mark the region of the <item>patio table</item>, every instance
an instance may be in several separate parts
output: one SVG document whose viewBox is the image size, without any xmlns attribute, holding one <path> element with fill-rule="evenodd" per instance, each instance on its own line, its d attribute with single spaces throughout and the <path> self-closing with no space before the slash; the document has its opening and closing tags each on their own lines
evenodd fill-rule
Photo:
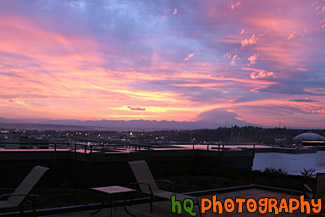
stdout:
<svg viewBox="0 0 325 217">
<path fill-rule="evenodd" d="M 116 206 L 115 196 L 118 195 L 124 195 L 128 193 L 132 193 L 136 192 L 136 190 L 129 188 L 128 188 L 121 186 L 104 186 L 106 187 L 102 187 L 90 188 L 93 190 L 107 194 L 110 196 L 110 206 L 111 208 L 110 213 L 110 217 L 112 216 L 113 207 L 115 210 L 116 208 L 115 204 Z M 123 206 L 125 210 L 130 216 L 134 216 L 135 217 L 135 215 L 129 212 L 126 206 L 126 201 L 124 198 L 124 202 Z M 102 206 L 95 212 L 90 214 L 92 214 L 92 215 L 97 213 L 101 211 L 104 206 L 104 200 L 102 200 Z"/>
</svg>

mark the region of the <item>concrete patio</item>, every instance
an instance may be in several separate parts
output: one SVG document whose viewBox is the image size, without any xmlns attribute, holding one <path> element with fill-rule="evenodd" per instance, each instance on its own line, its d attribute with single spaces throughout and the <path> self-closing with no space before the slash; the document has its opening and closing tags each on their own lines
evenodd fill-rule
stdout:
<svg viewBox="0 0 325 217">
<path fill-rule="evenodd" d="M 299 198 L 299 196 L 290 194 L 283 193 L 267 190 L 255 188 L 250 189 L 233 191 L 222 193 L 217 193 L 218 200 L 224 201 L 227 198 L 252 198 L 257 199 L 267 197 L 277 198 L 279 203 L 280 198 Z M 155 217 L 176 216 L 180 216 L 171 213 L 171 203 L 168 201 L 159 201 L 154 203 L 154 212 L 153 214 L 149 212 L 149 204 L 139 204 L 128 207 L 129 211 L 137 216 L 142 217 Z M 46 217 L 90 217 L 88 216 L 100 217 L 109 216 L 111 210 L 107 208 L 94 215 L 89 215 L 96 210 L 92 210 L 67 213 L 51 215 L 47 215 Z M 228 216 L 261 216 L 261 214 L 257 211 L 254 213 L 249 213 L 246 209 L 244 204 L 243 209 L 243 213 L 240 214 L 236 213 L 237 207 L 233 213 L 227 213 L 225 212 L 221 215 Z M 114 211 L 112 216 L 119 217 L 125 217 L 129 216 L 122 207 L 117 207 L 116 211 Z M 279 216 L 308 216 L 305 214 L 303 214 L 298 210 L 292 214 L 288 213 L 279 213 Z M 201 215 L 207 217 L 220 215 L 209 211 Z M 274 213 L 267 213 L 262 216 L 276 216 Z M 183 212 L 183 216 L 191 216 L 188 214 Z M 197 207 L 195 207 L 194 211 L 197 211 Z M 211 196 L 210 194 L 205 197 Z M 200 216 L 198 213 L 197 216 Z"/>
</svg>

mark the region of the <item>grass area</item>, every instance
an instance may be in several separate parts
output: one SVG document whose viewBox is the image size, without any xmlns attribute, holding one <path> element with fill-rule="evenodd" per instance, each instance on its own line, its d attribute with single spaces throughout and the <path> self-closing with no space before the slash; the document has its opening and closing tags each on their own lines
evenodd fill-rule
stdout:
<svg viewBox="0 0 325 217">
<path fill-rule="evenodd" d="M 174 181 L 176 192 L 187 192 L 212 189 L 252 184 L 257 184 L 303 191 L 303 184 L 307 184 L 313 188 L 316 180 L 309 177 L 299 176 L 292 176 L 284 174 L 278 171 L 272 170 L 264 172 L 257 172 L 235 173 L 222 170 L 216 175 L 206 175 L 202 174 L 174 176 L 170 177 L 159 177 L 156 179 L 168 179 Z M 50 208 L 84 204 L 99 203 L 103 199 L 108 201 L 107 195 L 96 192 L 88 188 L 82 186 L 72 185 L 68 181 L 55 186 L 36 186 L 31 192 L 42 196 L 37 200 L 38 208 Z M 162 189 L 170 190 L 169 185 L 160 185 Z"/>
</svg>

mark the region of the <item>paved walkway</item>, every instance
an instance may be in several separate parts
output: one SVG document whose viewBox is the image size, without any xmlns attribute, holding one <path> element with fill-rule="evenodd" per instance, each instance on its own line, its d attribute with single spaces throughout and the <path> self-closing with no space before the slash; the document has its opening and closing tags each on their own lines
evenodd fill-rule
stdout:
<svg viewBox="0 0 325 217">
<path fill-rule="evenodd" d="M 281 198 L 295 198 L 299 199 L 299 197 L 287 194 L 274 192 L 265 190 L 255 189 L 244 190 L 217 194 L 217 200 L 223 201 L 228 198 L 234 199 L 237 198 L 253 198 L 257 201 L 258 199 L 268 197 L 277 198 L 279 203 Z M 167 201 L 160 202 L 154 202 L 154 212 L 152 215 L 149 211 L 149 204 L 144 204 L 134 205 L 128 208 L 133 213 L 138 217 L 155 217 L 176 216 L 180 216 L 175 214 L 171 213 L 171 202 Z M 103 217 L 109 216 L 110 209 L 104 209 L 96 215 L 89 215 L 95 210 L 77 212 L 61 214 L 51 215 L 45 217 L 91 217 L 89 216 L 98 217 Z M 236 211 L 238 207 L 236 206 L 235 212 L 231 213 L 223 213 L 222 216 L 240 216 L 244 217 L 249 216 L 261 216 L 261 214 L 257 211 L 254 213 L 249 213 L 244 204 L 243 209 L 243 213 L 239 214 Z M 123 207 L 118 207 L 113 213 L 113 217 L 128 217 L 129 215 L 124 211 Z M 299 212 L 301 211 L 296 211 L 292 214 L 288 213 L 279 213 L 278 217 L 279 216 L 308 216 L 305 214 Z M 201 215 L 204 217 L 220 216 L 219 214 L 209 211 Z M 264 216 L 277 216 L 273 213 L 267 213 L 262 215 Z M 183 216 L 190 216 L 188 213 L 181 215 Z M 211 195 L 205 197 L 211 199 Z M 196 206 L 194 211 L 198 211 Z M 199 214 L 196 216 L 200 216 Z"/>
</svg>

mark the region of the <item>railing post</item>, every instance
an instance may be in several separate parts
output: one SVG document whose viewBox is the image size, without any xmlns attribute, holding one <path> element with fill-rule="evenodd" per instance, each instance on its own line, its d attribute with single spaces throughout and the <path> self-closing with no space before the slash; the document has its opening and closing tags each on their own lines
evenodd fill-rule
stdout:
<svg viewBox="0 0 325 217">
<path fill-rule="evenodd" d="M 91 159 L 93 147 L 93 145 L 90 146 L 90 151 L 88 160 L 91 164 L 91 160 L 93 159 Z"/>
<path fill-rule="evenodd" d="M 87 145 L 85 145 L 84 148 L 84 153 L 85 157 L 84 158 L 85 162 L 87 162 Z"/>
<path fill-rule="evenodd" d="M 207 145 L 207 157 L 209 160 L 209 142 Z"/>
<path fill-rule="evenodd" d="M 194 160 L 195 152 L 195 143 L 193 143 L 192 154 L 192 160 Z"/>
<path fill-rule="evenodd" d="M 76 162 L 77 154 L 77 144 L 74 144 L 74 148 L 75 156 L 75 160 Z"/>
<path fill-rule="evenodd" d="M 150 160 L 150 152 L 149 154 L 150 150 L 150 146 L 148 144 L 147 151 L 147 161 L 149 164 Z"/>
<path fill-rule="evenodd" d="M 54 147 L 54 160 L 56 163 L 57 157 L 57 145 L 55 142 Z"/>
</svg>

